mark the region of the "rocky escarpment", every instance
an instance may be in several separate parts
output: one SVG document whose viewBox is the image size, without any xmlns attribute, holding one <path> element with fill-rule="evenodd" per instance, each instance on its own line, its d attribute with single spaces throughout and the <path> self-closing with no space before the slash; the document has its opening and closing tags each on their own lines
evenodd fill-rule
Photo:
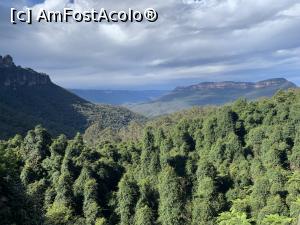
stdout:
<svg viewBox="0 0 300 225">
<path fill-rule="evenodd" d="M 27 68 L 23 68 L 15 65 L 12 57 L 8 55 L 4 57 L 0 56 L 0 86 L 3 88 L 18 89 L 16 88 L 25 87 L 42 86 L 46 85 L 51 84 L 51 81 L 48 75 L 41 73 L 36 72 L 31 69 Z"/>
<path fill-rule="evenodd" d="M 296 87 L 296 85 L 289 81 L 283 78 L 273 78 L 275 79 L 271 79 L 257 82 L 256 83 L 252 82 L 235 82 L 231 81 L 217 82 L 205 82 L 194 85 L 183 87 L 178 87 L 174 90 L 176 91 L 194 90 L 207 89 L 257 89 L 270 87 L 274 86 L 274 87 L 278 86 L 287 85 L 292 87 Z"/>
</svg>

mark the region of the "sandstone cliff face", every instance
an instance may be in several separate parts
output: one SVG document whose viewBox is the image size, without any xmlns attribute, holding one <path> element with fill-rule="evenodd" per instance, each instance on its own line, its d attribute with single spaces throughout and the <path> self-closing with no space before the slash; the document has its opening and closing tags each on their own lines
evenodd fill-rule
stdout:
<svg viewBox="0 0 300 225">
<path fill-rule="evenodd" d="M 51 84 L 51 81 L 48 75 L 36 72 L 31 69 L 26 69 L 15 65 L 11 56 L 8 55 L 4 57 L 0 56 L 0 87 L 10 88 L 15 89 L 22 87 L 26 87 L 41 86 Z"/>
<path fill-rule="evenodd" d="M 286 84 L 288 83 L 292 85 L 292 83 L 287 80 L 283 78 L 276 78 L 278 79 L 274 78 L 276 79 L 272 79 L 261 81 L 254 84 L 255 88 L 264 88 L 272 86 L 278 86 L 286 83 Z M 296 88 L 296 85 L 295 86 Z"/>
</svg>

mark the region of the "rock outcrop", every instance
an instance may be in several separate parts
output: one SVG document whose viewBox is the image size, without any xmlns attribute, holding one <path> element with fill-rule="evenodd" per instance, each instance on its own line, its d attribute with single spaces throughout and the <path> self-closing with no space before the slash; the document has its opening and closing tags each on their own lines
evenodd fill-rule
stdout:
<svg viewBox="0 0 300 225">
<path fill-rule="evenodd" d="M 0 67 L 11 67 L 15 66 L 14 61 L 13 63 L 13 58 L 9 55 L 7 55 L 3 57 L 1 55 L 0 58 Z"/>
<path fill-rule="evenodd" d="M 16 89 L 20 87 L 26 87 L 41 86 L 49 84 L 51 84 L 51 81 L 48 75 L 41 73 L 35 72 L 34 70 L 26 68 L 23 68 L 19 66 L 15 66 L 13 59 L 11 56 L 8 55 L 4 57 L 0 56 L 0 87 L 3 86 L 1 87 Z"/>
</svg>

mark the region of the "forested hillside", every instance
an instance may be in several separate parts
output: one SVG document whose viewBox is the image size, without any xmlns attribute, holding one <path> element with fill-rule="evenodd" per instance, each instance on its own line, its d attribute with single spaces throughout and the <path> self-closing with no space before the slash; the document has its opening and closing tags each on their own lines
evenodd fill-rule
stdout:
<svg viewBox="0 0 300 225">
<path fill-rule="evenodd" d="M 18 136 L 8 141 L 1 141 L 0 148 L 0 219 L 2 225 L 15 224 L 54 224 L 111 225 L 115 224 L 126 225 L 251 225 L 297 225 L 300 209 L 300 92 L 295 89 L 285 92 L 280 92 L 272 98 L 253 102 L 239 100 L 228 106 L 200 109 L 196 109 L 165 117 L 149 122 L 143 129 L 142 138 L 130 139 L 130 135 L 139 133 L 139 130 L 127 130 L 127 141 L 105 142 L 92 147 L 84 142 L 82 136 L 78 134 L 73 140 L 69 140 L 63 135 L 54 139 L 42 127 L 37 127 L 24 137 Z"/>
<path fill-rule="evenodd" d="M 0 138 L 5 138 L 13 136 L 17 133 L 21 134 L 25 134 L 29 129 L 33 129 L 36 125 L 41 124 L 48 129 L 51 134 L 56 135 L 63 133 L 72 138 L 78 131 L 83 132 L 89 126 L 94 123 L 101 124 L 102 128 L 110 127 L 118 129 L 129 124 L 130 121 L 135 120 L 142 121 L 143 117 L 136 114 L 123 107 L 115 107 L 107 105 L 96 105 L 91 103 L 52 83 L 48 75 L 36 72 L 34 70 L 23 68 L 14 64 L 12 57 L 6 55 L 3 59 L 0 55 Z"/>
</svg>

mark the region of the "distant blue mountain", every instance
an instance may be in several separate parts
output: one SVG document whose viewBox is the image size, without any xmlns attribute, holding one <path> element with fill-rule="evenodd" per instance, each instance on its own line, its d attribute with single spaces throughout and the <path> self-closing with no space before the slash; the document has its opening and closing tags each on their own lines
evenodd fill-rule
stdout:
<svg viewBox="0 0 300 225">
<path fill-rule="evenodd" d="M 140 91 L 124 90 L 90 90 L 74 89 L 69 90 L 78 96 L 88 101 L 95 103 L 102 103 L 116 105 L 133 104 L 152 101 L 157 99 L 169 93 L 171 91 L 161 90 L 144 90 Z"/>
<path fill-rule="evenodd" d="M 249 100 L 254 100 L 263 97 L 271 97 L 279 90 L 284 90 L 297 87 L 295 84 L 283 78 L 275 78 L 254 83 L 250 82 L 235 82 L 231 81 L 219 82 L 205 82 L 189 86 L 182 87 L 178 87 L 169 93 L 151 102 L 146 102 L 141 104 L 129 105 L 129 108 L 133 111 L 149 117 L 157 116 L 175 112 L 195 106 L 216 105 L 220 105 L 232 102 L 240 98 L 245 98 Z"/>
</svg>

